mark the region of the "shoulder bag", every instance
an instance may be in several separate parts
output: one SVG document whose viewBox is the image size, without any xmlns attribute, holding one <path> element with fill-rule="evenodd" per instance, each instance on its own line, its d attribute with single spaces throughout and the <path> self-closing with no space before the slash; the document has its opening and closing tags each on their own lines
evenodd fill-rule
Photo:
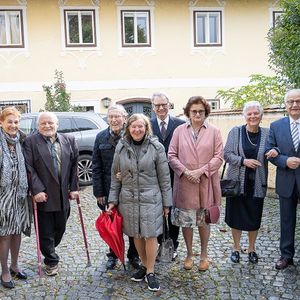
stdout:
<svg viewBox="0 0 300 300">
<path fill-rule="evenodd" d="M 220 183 L 221 187 L 222 198 L 223 197 L 235 197 L 240 195 L 240 181 L 239 179 L 237 180 L 223 179 L 226 167 L 226 161 L 223 167 Z M 240 155 L 239 150 L 240 128 L 238 132 L 238 144 L 237 148 L 238 152 L 238 155 Z M 238 177 L 239 178 L 240 171 L 240 167 Z"/>
</svg>

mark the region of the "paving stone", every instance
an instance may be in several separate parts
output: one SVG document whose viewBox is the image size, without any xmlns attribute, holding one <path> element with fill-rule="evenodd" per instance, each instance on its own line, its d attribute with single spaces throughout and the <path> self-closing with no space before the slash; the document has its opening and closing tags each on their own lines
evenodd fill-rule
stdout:
<svg viewBox="0 0 300 300">
<path fill-rule="evenodd" d="M 224 221 L 224 205 L 221 210 L 221 218 L 219 224 L 213 225 L 211 229 L 211 235 L 208 248 L 211 265 L 209 270 L 203 273 L 198 271 L 200 243 L 198 234 L 195 229 L 193 248 L 195 255 L 194 266 L 191 271 L 184 271 L 183 262 L 186 255 L 185 245 L 181 234 L 177 260 L 169 264 L 157 263 L 155 269 L 161 285 L 161 291 L 154 293 L 148 290 L 145 282 L 135 283 L 130 280 L 130 276 L 134 271 L 126 260 L 126 272 L 120 263 L 114 270 L 106 271 L 105 267 L 107 247 L 95 229 L 95 221 L 100 212 L 92 195 L 92 187 L 86 187 L 81 192 L 81 203 L 92 266 L 86 267 L 87 262 L 86 255 L 76 203 L 71 201 L 71 214 L 68 221 L 66 233 L 57 251 L 61 259 L 59 271 L 59 275 L 51 278 L 44 275 L 40 281 L 37 272 L 36 245 L 34 231 L 30 238 L 23 236 L 20 257 L 20 264 L 29 277 L 27 281 L 16 280 L 16 288 L 12 290 L 5 290 L 0 286 L 0 300 L 41 300 L 96 299 L 111 300 L 128 299 L 132 300 L 139 299 L 206 299 L 210 300 L 221 299 L 273 300 L 286 299 L 300 299 L 300 280 L 299 276 L 300 266 L 300 228 L 297 222 L 296 235 L 295 266 L 282 271 L 275 270 L 274 266 L 279 256 L 279 211 L 278 202 L 266 197 L 263 215 L 262 224 L 257 241 L 256 250 L 260 258 L 258 264 L 254 265 L 249 263 L 247 253 L 241 253 L 241 262 L 235 265 L 229 260 L 232 244 L 231 232 Z M 243 232 L 241 241 L 243 249 L 247 249 L 247 233 Z M 125 238 L 126 248 L 129 240 Z M 300 211 L 298 210 L 298 219 L 300 216 Z"/>
</svg>

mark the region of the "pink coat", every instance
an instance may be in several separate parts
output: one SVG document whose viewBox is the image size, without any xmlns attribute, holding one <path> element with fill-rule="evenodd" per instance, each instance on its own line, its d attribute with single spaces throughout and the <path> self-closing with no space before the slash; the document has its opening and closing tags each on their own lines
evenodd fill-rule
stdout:
<svg viewBox="0 0 300 300">
<path fill-rule="evenodd" d="M 169 163 L 175 174 L 174 178 L 173 195 L 173 205 L 178 208 L 192 209 L 207 208 L 213 205 L 220 205 L 221 199 L 220 179 L 218 170 L 222 164 L 223 158 L 223 145 L 220 130 L 210 124 L 206 123 L 201 129 L 196 143 L 194 142 L 191 127 L 187 124 L 183 124 L 175 129 L 169 148 L 168 155 Z M 190 170 L 200 169 L 204 172 L 200 179 L 201 183 L 193 183 L 187 180 L 183 173 L 186 168 Z M 210 171 L 211 179 L 210 183 L 209 200 L 208 197 L 208 166 L 210 166 Z"/>
</svg>

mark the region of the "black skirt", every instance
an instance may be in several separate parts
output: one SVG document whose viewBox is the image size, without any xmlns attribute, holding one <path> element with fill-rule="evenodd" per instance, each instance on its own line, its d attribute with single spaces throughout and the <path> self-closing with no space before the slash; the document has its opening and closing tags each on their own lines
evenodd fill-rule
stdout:
<svg viewBox="0 0 300 300">
<path fill-rule="evenodd" d="M 259 229 L 261 224 L 262 214 L 263 210 L 264 198 L 258 198 L 250 196 L 241 196 L 237 197 L 226 197 L 225 221 L 228 226 L 235 229 L 247 231 L 254 231 Z"/>
</svg>

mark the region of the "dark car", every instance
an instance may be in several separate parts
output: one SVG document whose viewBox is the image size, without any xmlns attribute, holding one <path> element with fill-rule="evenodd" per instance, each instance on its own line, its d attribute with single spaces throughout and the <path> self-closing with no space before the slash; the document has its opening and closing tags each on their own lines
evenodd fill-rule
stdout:
<svg viewBox="0 0 300 300">
<path fill-rule="evenodd" d="M 92 155 L 95 138 L 98 132 L 108 127 L 108 125 L 97 113 L 83 112 L 55 112 L 59 120 L 58 132 L 70 134 L 74 135 L 79 148 L 79 160 L 78 164 L 79 174 L 79 181 L 80 185 L 88 185 L 92 184 Z M 27 113 L 21 115 L 20 128 L 23 131 L 28 135 L 32 134 L 37 128 L 37 124 L 36 124 L 38 113 Z"/>
</svg>

